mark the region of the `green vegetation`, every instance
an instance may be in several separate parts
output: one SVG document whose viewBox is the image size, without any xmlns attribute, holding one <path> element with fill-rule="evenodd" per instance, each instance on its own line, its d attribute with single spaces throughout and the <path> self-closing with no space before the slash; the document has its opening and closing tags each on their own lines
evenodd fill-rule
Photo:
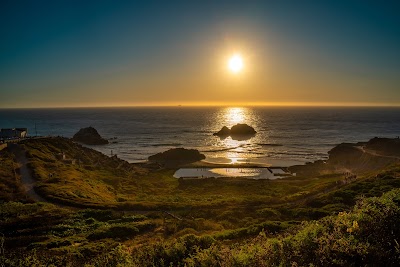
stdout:
<svg viewBox="0 0 400 267">
<path fill-rule="evenodd" d="M 350 212 L 342 212 L 337 215 L 328 216 L 322 219 L 303 223 L 301 227 L 291 233 L 270 238 L 266 230 L 261 230 L 256 238 L 244 240 L 240 243 L 226 244 L 219 241 L 212 235 L 197 236 L 192 234 L 185 235 L 171 241 L 155 241 L 139 246 L 117 245 L 104 241 L 94 246 L 83 238 L 88 230 L 85 222 L 82 228 L 76 226 L 82 223 L 87 214 L 83 211 L 72 217 L 74 224 L 65 227 L 59 226 L 53 234 L 57 236 L 69 236 L 61 241 L 43 242 L 37 242 L 30 245 L 26 251 L 11 255 L 7 252 L 2 258 L 3 262 L 9 266 L 30 266 L 34 265 L 79 266 L 85 264 L 89 266 L 245 266 L 360 266 L 364 265 L 381 266 L 395 266 L 400 258 L 400 247 L 399 243 L 400 229 L 400 189 L 395 189 L 380 197 L 362 198 Z M 121 231 L 126 230 L 127 236 L 122 238 L 131 238 L 136 235 L 142 234 L 138 227 L 134 230 L 135 222 L 128 226 L 108 226 L 107 231 L 100 230 L 98 238 L 114 238 L 118 240 L 122 237 Z M 99 222 L 92 217 L 89 224 L 98 229 L 110 221 Z M 51 250 L 51 254 L 44 254 L 32 248 L 41 246 Z M 26 213 L 27 208 L 20 208 L 17 204 L 13 203 L 5 206 L 15 205 L 20 216 Z M 32 203 L 29 208 L 37 212 L 44 208 Z M 73 247 L 78 242 L 82 242 L 83 246 Z M 101 213 L 100 218 L 109 217 Z M 1 214 L 9 213 L 5 212 L 3 207 Z M 145 227 L 148 231 L 152 227 Z"/>
<path fill-rule="evenodd" d="M 130 164 L 115 157 L 111 158 L 63 138 L 50 138 L 24 141 L 20 145 L 25 149 L 30 160 L 29 165 L 37 182 L 37 192 L 52 203 L 30 203 L 23 191 L 19 178 L 17 161 L 6 149 L 0 152 L 1 201 L 0 206 L 0 239 L 4 234 L 4 245 L 0 250 L 0 266 L 97 266 L 303 266 L 308 265 L 321 266 L 332 265 L 349 266 L 372 265 L 395 265 L 400 259 L 399 235 L 400 206 L 400 186 L 400 168 L 399 164 L 387 165 L 383 170 L 359 173 L 357 178 L 345 184 L 343 174 L 323 172 L 308 176 L 301 176 L 269 181 L 263 180 L 229 179 L 179 180 L 172 177 L 174 170 L 156 168 L 151 164 Z M 62 159 L 63 152 L 67 160 Z M 71 159 L 77 160 L 73 165 Z"/>
<path fill-rule="evenodd" d="M 14 202 L 10 202 L 0 205 L 1 226 L 2 232 L 6 237 L 5 246 L 8 250 L 13 249 L 17 252 L 26 247 L 27 251 L 38 250 L 45 250 L 50 249 L 56 255 L 63 253 L 67 253 L 79 259 L 83 255 L 94 255 L 100 252 L 117 246 L 119 242 L 125 241 L 137 236 L 141 236 L 158 227 L 161 221 L 156 218 L 149 218 L 145 216 L 116 212 L 109 210 L 78 210 L 62 209 L 50 204 L 41 203 L 29 204 L 25 204 Z"/>
<path fill-rule="evenodd" d="M 46 198 L 56 202 L 82 207 L 107 207 L 127 210 L 140 208 L 150 210 L 160 206 L 174 208 L 200 207 L 215 208 L 228 205 L 237 207 L 244 206 L 253 206 L 259 203 L 271 204 L 276 203 L 285 203 L 334 186 L 336 181 L 342 179 L 342 175 L 335 175 L 316 177 L 294 177 L 282 180 L 268 181 L 263 180 L 259 181 L 239 179 L 178 180 L 172 177 L 174 170 L 163 169 L 159 170 L 150 170 L 147 165 L 130 164 L 115 157 L 110 158 L 96 151 L 84 147 L 65 138 L 47 138 L 49 139 L 30 140 L 21 144 L 27 152 L 34 177 L 38 182 L 36 191 Z M 69 159 L 75 159 L 75 164 L 71 164 L 60 159 L 62 152 Z"/>
<path fill-rule="evenodd" d="M 26 203 L 31 201 L 25 194 L 19 179 L 17 171 L 18 171 L 18 165 L 15 161 L 13 156 L 7 151 L 0 151 L 0 202 L 5 201 L 18 201 Z"/>
</svg>

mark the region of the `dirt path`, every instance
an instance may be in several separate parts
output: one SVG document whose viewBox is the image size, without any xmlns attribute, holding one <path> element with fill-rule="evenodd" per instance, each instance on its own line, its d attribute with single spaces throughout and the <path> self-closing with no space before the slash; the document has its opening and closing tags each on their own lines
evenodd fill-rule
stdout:
<svg viewBox="0 0 400 267">
<path fill-rule="evenodd" d="M 46 202 L 51 203 L 40 196 L 35 192 L 34 187 L 36 182 L 34 178 L 32 176 L 27 164 L 29 162 L 25 154 L 25 151 L 17 144 L 8 144 L 9 148 L 11 152 L 15 155 L 17 161 L 20 165 L 20 169 L 21 183 L 22 183 L 25 190 L 29 197 L 30 197 L 36 201 L 41 202 Z"/>
<path fill-rule="evenodd" d="M 36 181 L 32 176 L 31 171 L 27 165 L 29 161 L 26 155 L 24 150 L 17 144 L 8 144 L 10 152 L 14 154 L 16 159 L 20 166 L 19 170 L 21 178 L 21 182 L 28 196 L 34 200 L 38 202 L 44 202 L 49 203 L 55 205 L 59 207 L 66 208 L 74 210 L 81 209 L 74 206 L 71 206 L 50 201 L 44 198 L 37 194 L 34 188 Z M 158 210 L 149 211 L 133 210 L 128 210 L 138 213 L 144 213 L 158 211 Z"/>
<path fill-rule="evenodd" d="M 373 150 L 369 150 L 364 147 L 355 146 L 355 148 L 359 149 L 360 150 L 364 153 L 369 154 L 373 156 L 382 157 L 387 158 L 400 159 L 400 157 L 396 156 L 384 155 L 380 154 Z"/>
</svg>

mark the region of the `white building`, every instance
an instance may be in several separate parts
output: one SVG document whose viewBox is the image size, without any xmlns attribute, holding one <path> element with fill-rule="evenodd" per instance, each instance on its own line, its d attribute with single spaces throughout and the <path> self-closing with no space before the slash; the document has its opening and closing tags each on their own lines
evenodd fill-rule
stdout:
<svg viewBox="0 0 400 267">
<path fill-rule="evenodd" d="M 0 139 L 10 139 L 19 138 L 23 138 L 27 137 L 28 132 L 27 128 L 10 128 L 8 129 L 0 129 Z"/>
</svg>

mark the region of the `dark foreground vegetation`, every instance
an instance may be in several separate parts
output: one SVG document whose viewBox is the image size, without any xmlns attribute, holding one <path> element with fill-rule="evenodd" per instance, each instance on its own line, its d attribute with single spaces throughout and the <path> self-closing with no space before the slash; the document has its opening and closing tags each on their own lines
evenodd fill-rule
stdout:
<svg viewBox="0 0 400 267">
<path fill-rule="evenodd" d="M 20 144 L 30 159 L 29 166 L 37 183 L 36 189 L 48 202 L 34 203 L 24 191 L 18 170 L 19 166 L 18 160 L 6 149 L 0 152 L 0 200 L 0 266 L 397 266 L 400 259 L 400 170 L 396 153 L 380 158 L 381 153 L 375 142 L 368 155 L 362 154 L 359 159 L 352 157 L 350 161 L 336 153 L 325 165 L 311 164 L 302 171 L 307 175 L 271 181 L 261 181 L 234 179 L 179 180 L 172 177 L 173 170 L 161 169 L 152 165 L 133 165 L 114 157 L 110 158 L 61 137 L 41 140 L 30 140 Z M 357 178 L 347 179 L 342 173 L 342 169 L 353 170 L 358 169 Z M 361 150 L 345 147 L 346 153 L 348 149 L 357 153 Z M 374 162 L 380 167 L 369 166 Z M 80 160 L 72 164 L 71 159 Z"/>
<path fill-rule="evenodd" d="M 115 241 L 129 240 L 140 233 L 154 229 L 154 225 L 143 216 L 135 216 L 115 218 L 106 212 L 84 211 L 70 217 L 68 225 L 60 223 L 53 228 L 36 230 L 43 233 L 47 232 L 60 240 L 46 243 L 45 249 L 39 249 L 42 244 L 39 238 L 22 251 L 13 251 L 9 247 L 0 258 L 6 266 L 47 266 L 51 265 L 60 266 L 122 266 L 180 266 L 346 266 L 397 266 L 400 259 L 400 190 L 396 189 L 389 192 L 380 197 L 360 199 L 355 207 L 350 211 L 326 217 L 317 221 L 305 222 L 300 226 L 284 234 L 271 237 L 267 225 L 254 237 L 232 244 L 218 240 L 219 235 L 198 235 L 188 234 L 176 239 L 164 241 L 157 240 L 138 246 L 115 244 Z M 29 214 L 48 212 L 51 208 L 37 204 L 24 205 L 12 203 L 2 206 L 1 215 L 23 217 Z M 78 251 L 76 243 L 84 244 L 84 249 Z M 80 233 L 80 237 L 70 237 Z M 93 241 L 104 239 L 101 243 Z M 14 225 L 16 232 L 19 228 Z"/>
</svg>

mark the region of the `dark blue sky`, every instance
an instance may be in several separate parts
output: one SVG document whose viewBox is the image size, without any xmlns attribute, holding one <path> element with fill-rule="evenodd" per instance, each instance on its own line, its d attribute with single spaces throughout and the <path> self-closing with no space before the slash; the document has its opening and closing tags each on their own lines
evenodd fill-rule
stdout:
<svg viewBox="0 0 400 267">
<path fill-rule="evenodd" d="M 142 105 L 187 103 L 198 104 L 299 103 L 400 104 L 400 1 L 1 1 L 0 6 L 0 107 L 57 106 Z M 228 76 L 220 66 L 231 53 L 239 51 L 244 56 L 246 73 L 240 78 Z"/>
</svg>

